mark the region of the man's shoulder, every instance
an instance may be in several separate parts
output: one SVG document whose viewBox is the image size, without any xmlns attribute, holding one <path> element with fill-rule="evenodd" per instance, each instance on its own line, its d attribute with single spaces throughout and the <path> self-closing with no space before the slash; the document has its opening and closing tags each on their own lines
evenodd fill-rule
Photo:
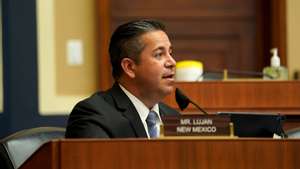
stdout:
<svg viewBox="0 0 300 169">
<path fill-rule="evenodd" d="M 96 110 L 111 109 L 115 106 L 113 106 L 113 101 L 111 96 L 106 92 L 108 91 L 102 92 L 104 91 L 99 91 L 93 94 L 89 97 L 82 100 L 77 103 L 74 108 L 80 107 L 92 109 Z"/>
<path fill-rule="evenodd" d="M 115 106 L 113 98 L 110 93 L 104 92 L 97 92 L 89 97 L 77 103 L 73 109 L 69 117 L 66 135 L 68 137 L 130 137 L 135 137 L 134 131 L 131 128 L 129 121 L 122 115 L 122 111 Z"/>
<path fill-rule="evenodd" d="M 97 105 L 104 102 L 109 102 L 106 100 L 110 100 L 107 98 L 111 97 L 107 94 L 107 91 L 99 91 L 95 93 L 79 102 L 80 103 L 86 103 L 90 105 Z"/>
</svg>

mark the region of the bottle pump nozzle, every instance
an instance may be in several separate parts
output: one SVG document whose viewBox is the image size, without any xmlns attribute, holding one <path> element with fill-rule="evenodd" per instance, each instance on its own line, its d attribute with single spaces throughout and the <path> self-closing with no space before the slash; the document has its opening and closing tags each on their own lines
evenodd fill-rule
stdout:
<svg viewBox="0 0 300 169">
<path fill-rule="evenodd" d="M 276 48 L 274 48 L 269 51 L 272 53 L 271 62 L 271 66 L 274 67 L 279 67 L 280 65 L 280 59 L 278 55 L 278 49 Z"/>
</svg>

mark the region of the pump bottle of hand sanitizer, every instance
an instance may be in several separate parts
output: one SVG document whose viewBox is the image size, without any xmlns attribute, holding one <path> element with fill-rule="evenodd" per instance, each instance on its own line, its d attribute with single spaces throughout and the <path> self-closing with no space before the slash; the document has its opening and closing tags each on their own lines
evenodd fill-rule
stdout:
<svg viewBox="0 0 300 169">
<path fill-rule="evenodd" d="M 288 71 L 286 67 L 280 66 L 280 59 L 278 55 L 278 49 L 276 48 L 275 48 L 271 49 L 272 56 L 271 59 L 271 66 L 265 67 L 263 70 L 263 75 L 264 73 L 263 79 L 264 79 L 271 80 L 269 79 L 278 80 L 288 80 Z"/>
</svg>

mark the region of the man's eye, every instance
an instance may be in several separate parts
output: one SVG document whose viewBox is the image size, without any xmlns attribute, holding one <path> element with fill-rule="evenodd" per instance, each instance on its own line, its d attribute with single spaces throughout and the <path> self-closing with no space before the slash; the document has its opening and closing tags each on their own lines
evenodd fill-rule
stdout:
<svg viewBox="0 0 300 169">
<path fill-rule="evenodd" d="M 161 58 L 163 54 L 162 52 L 158 52 L 160 53 L 155 53 L 154 57 L 157 58 Z"/>
</svg>

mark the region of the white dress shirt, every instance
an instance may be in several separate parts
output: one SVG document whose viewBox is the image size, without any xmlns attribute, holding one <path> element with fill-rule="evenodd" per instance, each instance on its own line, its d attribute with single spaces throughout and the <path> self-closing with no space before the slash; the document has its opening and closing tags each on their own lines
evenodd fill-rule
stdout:
<svg viewBox="0 0 300 169">
<path fill-rule="evenodd" d="M 147 134 L 148 138 L 150 138 L 148 130 L 148 127 L 146 121 L 148 115 L 150 111 L 148 107 L 141 101 L 127 90 L 120 84 L 119 85 L 120 87 L 129 98 L 130 100 L 133 104 L 136 109 L 143 124 L 145 130 Z M 157 113 L 158 118 L 156 123 L 158 131 L 158 134 L 160 131 L 160 126 L 162 123 L 162 121 L 159 112 L 159 107 L 157 102 L 151 109 L 151 111 L 153 111 Z"/>
</svg>

